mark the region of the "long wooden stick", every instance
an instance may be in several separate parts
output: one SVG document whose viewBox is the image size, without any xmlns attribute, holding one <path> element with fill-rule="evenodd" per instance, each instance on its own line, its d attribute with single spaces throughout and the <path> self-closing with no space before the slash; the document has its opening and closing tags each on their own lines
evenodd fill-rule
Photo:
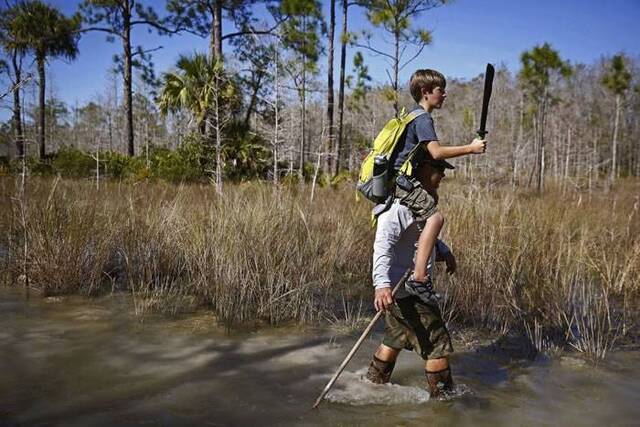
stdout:
<svg viewBox="0 0 640 427">
<path fill-rule="evenodd" d="M 353 347 L 329 382 L 325 387 L 315 402 L 312 408 L 317 408 L 320 404 L 339 376 L 360 347 L 362 343 L 371 331 L 375 325 L 375 324 L 383 314 L 384 310 L 380 310 L 376 314 Z M 403 285 L 413 270 L 410 268 L 405 273 L 393 289 L 392 296 L 394 295 L 401 285 Z"/>
</svg>

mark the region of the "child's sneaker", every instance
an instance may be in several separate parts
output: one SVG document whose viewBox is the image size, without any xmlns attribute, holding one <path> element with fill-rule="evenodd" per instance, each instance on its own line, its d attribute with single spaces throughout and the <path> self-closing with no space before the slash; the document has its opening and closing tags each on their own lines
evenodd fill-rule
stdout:
<svg viewBox="0 0 640 427">
<path fill-rule="evenodd" d="M 427 277 L 423 282 L 417 281 L 410 277 L 405 283 L 405 290 L 410 294 L 416 296 L 426 303 L 432 303 L 437 302 L 436 298 L 436 294 L 434 293 L 431 279 L 428 275 Z"/>
</svg>

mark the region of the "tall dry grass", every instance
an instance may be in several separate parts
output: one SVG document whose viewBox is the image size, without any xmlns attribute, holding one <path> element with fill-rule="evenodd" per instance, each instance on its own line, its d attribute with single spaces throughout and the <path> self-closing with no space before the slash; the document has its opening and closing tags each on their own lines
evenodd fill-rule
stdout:
<svg viewBox="0 0 640 427">
<path fill-rule="evenodd" d="M 352 192 L 321 189 L 313 202 L 296 187 L 278 189 L 258 183 L 240 184 L 219 195 L 208 186 L 177 186 L 161 184 L 106 184 L 98 191 L 85 182 L 31 180 L 28 205 L 29 277 L 31 286 L 45 295 L 72 293 L 95 295 L 118 289 L 131 290 L 137 311 L 142 313 L 150 309 L 173 314 L 199 306 L 210 307 L 226 325 L 259 319 L 275 325 L 284 321 L 315 322 L 337 303 L 334 292 L 346 292 L 349 296 L 367 288 L 370 265 L 371 230 L 368 224 L 365 203 L 355 205 Z M 20 275 L 18 259 L 23 234 L 7 203 L 2 206 L 3 225 L 0 245 L 9 249 L 8 267 L 15 279 Z M 6 180 L 1 188 L 8 199 L 15 189 Z"/>
<path fill-rule="evenodd" d="M 636 323 L 640 285 L 640 216 L 639 207 L 640 187 L 637 182 L 628 182 L 610 194 L 567 194 L 551 189 L 542 196 L 498 189 L 486 190 L 459 187 L 445 193 L 441 205 L 446 219 L 445 234 L 458 256 L 460 268 L 455 280 L 445 279 L 451 306 L 463 322 L 503 331 L 519 327 L 526 332 L 539 350 L 551 346 L 558 341 L 565 341 L 591 357 L 603 357 L 619 336 L 627 333 L 630 326 Z"/>
<path fill-rule="evenodd" d="M 210 187 L 143 183 L 132 185 L 107 182 L 98 192 L 89 182 L 30 180 L 27 227 L 29 284 L 46 295 L 73 293 L 96 295 L 121 289 L 132 293 L 137 313 L 156 311 L 173 314 L 207 306 L 227 325 L 260 320 L 274 325 L 289 321 L 312 323 L 345 317 L 356 324 L 351 308 L 371 299 L 370 276 L 373 230 L 370 226 L 368 202 L 356 203 L 352 187 L 317 189 L 312 203 L 305 188 L 296 186 L 275 188 L 262 182 L 230 185 L 221 196 Z M 441 189 L 441 210 L 446 218 L 443 236 L 458 258 L 459 270 L 452 279 L 440 274 L 437 286 L 446 297 L 446 317 L 459 323 L 504 331 L 518 328 L 526 332 L 540 349 L 561 340 L 594 357 L 603 357 L 616 339 L 637 326 L 638 292 L 640 288 L 640 219 L 637 182 L 628 182 L 612 193 L 590 195 L 549 190 L 542 196 L 498 188 L 469 187 L 453 181 Z M 0 248 L 7 253 L 0 267 L 13 283 L 20 274 L 18 256 L 24 232 L 15 216 L 14 181 L 7 178 L 0 182 L 3 197 Z"/>
</svg>

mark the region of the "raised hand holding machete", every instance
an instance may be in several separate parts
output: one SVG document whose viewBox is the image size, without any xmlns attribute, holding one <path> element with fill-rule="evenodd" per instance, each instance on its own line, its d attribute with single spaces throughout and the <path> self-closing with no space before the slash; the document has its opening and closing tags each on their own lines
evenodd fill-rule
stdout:
<svg viewBox="0 0 640 427">
<path fill-rule="evenodd" d="M 484 138 L 488 132 L 486 130 L 486 124 L 489 105 L 490 100 L 492 92 L 492 87 L 494 75 L 494 68 L 492 64 L 488 63 L 486 68 L 485 77 L 485 81 L 483 97 L 481 114 L 480 119 L 480 127 L 477 133 L 478 137 L 484 139 Z"/>
</svg>

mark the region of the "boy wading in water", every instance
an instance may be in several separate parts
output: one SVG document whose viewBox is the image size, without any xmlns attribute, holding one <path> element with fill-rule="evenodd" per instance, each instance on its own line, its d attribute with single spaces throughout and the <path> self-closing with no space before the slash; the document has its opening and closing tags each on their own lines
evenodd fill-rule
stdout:
<svg viewBox="0 0 640 427">
<path fill-rule="evenodd" d="M 436 296 L 433 291 L 432 282 L 435 261 L 446 261 L 448 273 L 455 272 L 456 264 L 455 258 L 447 246 L 437 238 L 445 220 L 437 209 L 438 197 L 437 190 L 446 170 L 455 168 L 443 159 L 464 155 L 485 153 L 486 141 L 482 139 L 474 139 L 469 145 L 448 147 L 439 145 L 430 113 L 435 109 L 441 108 L 446 97 L 444 76 L 435 70 L 417 70 L 411 78 L 410 85 L 411 95 L 418 104 L 416 108 L 424 111 L 411 122 L 398 143 L 397 155 L 390 157 L 394 171 L 399 171 L 407 158 L 411 163 L 411 176 L 399 174 L 394 192 L 394 200 L 389 209 L 379 216 L 374 246 L 373 265 L 374 303 L 376 310 L 385 310 L 385 333 L 383 341 L 376 351 L 366 376 L 374 383 L 385 383 L 389 381 L 397 356 L 403 348 L 416 351 L 426 362 L 425 373 L 431 396 L 436 398 L 454 386 L 447 356 L 453 351 L 450 337 L 441 315 Z M 393 298 L 391 288 L 410 267 L 414 272 Z"/>
</svg>

